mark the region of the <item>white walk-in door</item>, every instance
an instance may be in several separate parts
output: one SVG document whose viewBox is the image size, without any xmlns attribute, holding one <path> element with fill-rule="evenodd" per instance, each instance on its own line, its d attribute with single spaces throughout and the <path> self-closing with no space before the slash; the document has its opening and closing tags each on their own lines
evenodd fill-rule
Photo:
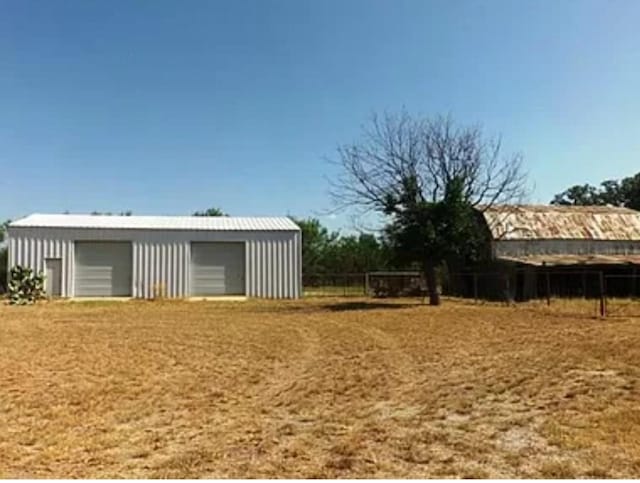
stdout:
<svg viewBox="0 0 640 483">
<path fill-rule="evenodd" d="M 99 297 L 104 296 L 130 296 L 132 284 L 132 256 L 131 243 L 127 242 L 75 242 L 75 296 Z"/>
<path fill-rule="evenodd" d="M 61 296 L 62 263 L 60 258 L 49 258 L 45 260 L 45 290 L 48 296 L 53 297 L 57 297 Z"/>
<path fill-rule="evenodd" d="M 210 243 L 191 243 L 191 294 L 195 296 L 238 295 L 245 295 L 245 244 L 240 242 L 236 243 L 220 242 Z"/>
</svg>

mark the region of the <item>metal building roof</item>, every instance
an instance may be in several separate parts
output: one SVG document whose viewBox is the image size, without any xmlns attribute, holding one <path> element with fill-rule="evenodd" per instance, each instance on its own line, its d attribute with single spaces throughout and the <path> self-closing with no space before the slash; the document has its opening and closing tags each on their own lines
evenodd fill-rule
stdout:
<svg viewBox="0 0 640 483">
<path fill-rule="evenodd" d="M 180 230 L 244 231 L 298 231 L 299 227 L 289 217 L 231 217 L 167 216 L 120 216 L 98 215 L 56 214 L 33 214 L 13 222 L 8 226 L 13 227 L 79 228 L 118 229 Z"/>
<path fill-rule="evenodd" d="M 640 241 L 640 212 L 621 207 L 597 206 L 522 205 L 521 205 L 501 205 L 488 208 L 482 212 L 494 240 L 525 240 L 544 239 L 603 240 Z"/>
</svg>

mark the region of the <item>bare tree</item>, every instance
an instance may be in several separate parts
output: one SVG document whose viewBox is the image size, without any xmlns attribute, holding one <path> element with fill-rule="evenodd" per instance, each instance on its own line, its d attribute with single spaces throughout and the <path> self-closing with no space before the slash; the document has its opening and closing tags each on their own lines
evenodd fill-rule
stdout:
<svg viewBox="0 0 640 483">
<path fill-rule="evenodd" d="M 357 208 L 361 213 L 375 211 L 391 217 L 391 221 L 416 224 L 420 220 L 434 225 L 436 229 L 429 233 L 446 233 L 437 231 L 438 224 L 443 224 L 430 209 L 448 199 L 454 199 L 470 208 L 484 210 L 494 205 L 508 203 L 521 199 L 525 191 L 526 177 L 522 169 L 522 158 L 520 154 L 502 155 L 500 138 L 485 137 L 479 126 L 457 126 L 450 117 L 436 117 L 432 119 L 415 118 L 403 111 L 399 114 L 386 114 L 381 117 L 373 116 L 369 125 L 363 129 L 362 139 L 356 143 L 340 146 L 336 162 L 340 172 L 331 185 L 330 193 L 336 209 Z M 435 282 L 435 265 L 442 262 L 447 246 L 454 240 L 435 240 L 432 236 L 430 240 L 417 240 L 423 245 L 421 253 L 432 251 L 434 255 L 424 255 L 422 260 L 433 304 L 439 303 Z M 454 186 L 459 195 L 447 198 L 447 195 Z M 415 216 L 407 216 L 413 212 Z"/>
<path fill-rule="evenodd" d="M 369 126 L 363 129 L 363 138 L 361 142 L 339 146 L 337 163 L 341 169 L 340 175 L 331 184 L 331 196 L 337 208 L 361 208 L 383 212 L 389 212 L 388 200 L 390 195 L 397 197 L 405 193 L 407 180 L 415 179 L 418 183 L 415 193 L 420 200 L 436 202 L 444 197 L 446 188 L 455 178 L 463 179 L 465 200 L 472 206 L 482 210 L 497 204 L 509 203 L 521 198 L 525 192 L 526 176 L 522 169 L 522 156 L 518 154 L 503 156 L 501 152 L 501 142 L 499 138 L 485 138 L 479 126 L 457 127 L 450 117 L 439 116 L 433 119 L 415 119 L 404 110 L 399 115 L 386 114 L 382 117 L 374 115 Z"/>
</svg>

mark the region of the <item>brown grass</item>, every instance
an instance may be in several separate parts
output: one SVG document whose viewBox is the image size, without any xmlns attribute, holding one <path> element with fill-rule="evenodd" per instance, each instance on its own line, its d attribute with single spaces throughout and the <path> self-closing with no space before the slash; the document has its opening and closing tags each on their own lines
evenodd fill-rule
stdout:
<svg viewBox="0 0 640 483">
<path fill-rule="evenodd" d="M 577 311 L 560 314 L 545 306 L 481 306 L 449 301 L 439 309 L 402 302 L 380 303 L 369 300 L 326 299 L 285 302 L 209 303 L 205 302 L 51 303 L 33 307 L 0 307 L 0 477 L 416 477 L 640 477 L 640 319 L 597 319 Z"/>
</svg>

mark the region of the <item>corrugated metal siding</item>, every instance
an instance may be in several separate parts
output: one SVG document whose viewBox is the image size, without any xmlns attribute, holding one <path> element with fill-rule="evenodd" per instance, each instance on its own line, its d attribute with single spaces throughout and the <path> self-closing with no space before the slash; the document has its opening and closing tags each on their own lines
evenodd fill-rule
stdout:
<svg viewBox="0 0 640 483">
<path fill-rule="evenodd" d="M 154 294 L 154 286 L 158 290 L 163 292 L 167 297 L 185 297 L 189 294 L 187 281 L 189 277 L 189 247 L 187 242 L 167 240 L 163 242 L 151 240 L 147 241 L 133 241 L 133 296 L 141 298 L 152 298 Z"/>
<path fill-rule="evenodd" d="M 64 297 L 72 290 L 72 280 L 69 279 L 72 272 L 74 263 L 73 261 L 74 257 L 73 244 L 61 236 L 56 236 L 44 238 L 37 237 L 35 233 L 31 233 L 26 236 L 12 237 L 9 238 L 9 257 L 8 262 L 10 267 L 17 265 L 22 265 L 30 267 L 35 271 L 44 273 L 45 269 L 45 258 L 60 258 L 62 262 L 62 279 L 61 290 Z"/>
<path fill-rule="evenodd" d="M 74 296 L 73 278 L 74 270 L 74 241 L 131 240 L 133 253 L 132 282 L 132 297 L 152 298 L 154 284 L 164 284 L 167 297 L 187 297 L 190 293 L 190 242 L 195 241 L 241 241 L 246 243 L 246 280 L 248 296 L 264 298 L 298 298 L 301 293 L 301 235 L 299 231 L 278 231 L 274 232 L 188 231 L 82 229 L 9 227 L 9 265 L 13 266 L 18 264 L 31 267 L 38 271 L 44 271 L 44 258 L 62 258 L 62 295 L 68 297 Z"/>
<path fill-rule="evenodd" d="M 517 257 L 533 255 L 569 254 L 584 255 L 594 254 L 613 255 L 636 255 L 640 254 L 640 240 L 636 241 L 589 240 L 501 240 L 492 242 L 493 252 L 494 257 Z"/>
</svg>

